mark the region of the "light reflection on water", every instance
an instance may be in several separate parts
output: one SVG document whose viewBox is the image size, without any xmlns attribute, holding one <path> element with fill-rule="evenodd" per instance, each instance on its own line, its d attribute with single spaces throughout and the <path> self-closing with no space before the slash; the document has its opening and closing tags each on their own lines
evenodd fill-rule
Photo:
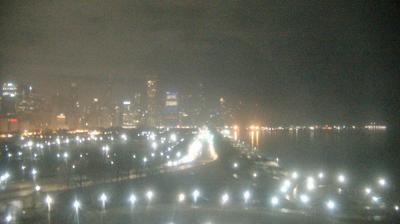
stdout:
<svg viewBox="0 0 400 224">
<path fill-rule="evenodd" d="M 397 149 L 400 143 L 396 130 L 390 130 L 375 132 L 364 130 L 336 131 L 322 130 L 298 130 L 266 131 L 249 130 L 241 129 L 241 132 L 235 134 L 236 138 L 240 138 L 248 142 L 252 148 L 257 150 L 266 156 L 275 157 L 279 157 L 282 164 L 290 169 L 301 169 L 310 170 L 319 169 L 330 170 L 334 172 L 341 170 L 347 170 L 357 176 L 380 175 L 384 174 L 386 175 L 395 176 L 400 174 L 400 168 Z"/>
<path fill-rule="evenodd" d="M 252 131 L 249 131 L 250 140 L 250 144 L 253 150 L 254 148 L 254 150 L 258 149 L 259 144 L 259 140 L 260 132 L 259 130 L 253 131 L 255 130 L 250 130 Z"/>
</svg>

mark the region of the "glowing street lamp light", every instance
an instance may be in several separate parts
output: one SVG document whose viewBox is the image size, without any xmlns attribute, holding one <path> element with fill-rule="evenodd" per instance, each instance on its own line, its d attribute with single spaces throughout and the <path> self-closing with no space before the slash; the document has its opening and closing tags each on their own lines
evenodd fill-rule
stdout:
<svg viewBox="0 0 400 224">
<path fill-rule="evenodd" d="M 40 185 L 36 185 L 35 188 L 34 188 L 36 192 L 39 192 L 41 190 L 41 186 Z"/>
<path fill-rule="evenodd" d="M 303 204 L 307 204 L 310 200 L 309 196 L 305 194 L 301 194 L 303 195 L 300 195 L 300 200 Z"/>
<path fill-rule="evenodd" d="M 196 189 L 195 189 L 192 194 L 193 199 L 194 203 L 197 203 L 197 201 L 200 195 L 200 191 Z"/>
<path fill-rule="evenodd" d="M 104 193 L 102 193 L 99 198 L 99 199 L 102 203 L 103 210 L 104 208 L 105 210 L 105 203 L 106 203 L 108 199 L 106 194 Z"/>
<path fill-rule="evenodd" d="M 318 177 L 319 179 L 323 179 L 325 175 L 323 174 L 325 173 L 321 172 L 318 174 Z"/>
<path fill-rule="evenodd" d="M 150 190 L 146 192 L 146 197 L 149 203 L 151 202 L 154 196 L 154 195 L 153 191 Z"/>
<path fill-rule="evenodd" d="M 292 183 L 288 180 L 284 180 L 284 181 L 280 189 L 280 190 L 282 193 L 286 193 L 289 189 Z"/>
<path fill-rule="evenodd" d="M 376 196 L 372 196 L 372 198 L 371 198 L 373 203 L 378 203 L 380 198 Z"/>
<path fill-rule="evenodd" d="M 153 142 L 151 145 L 152 149 L 155 150 L 156 150 L 158 146 L 156 142 Z"/>
<path fill-rule="evenodd" d="M 336 203 L 332 200 L 328 200 L 326 203 L 326 205 L 327 209 L 332 210 L 334 210 L 336 207 Z"/>
<path fill-rule="evenodd" d="M 338 182 L 342 184 L 346 182 L 346 178 L 343 174 L 339 174 L 341 175 L 338 175 Z"/>
<path fill-rule="evenodd" d="M 110 149 L 111 148 L 107 145 L 106 145 L 102 147 L 102 149 L 107 155 L 108 153 Z"/>
<path fill-rule="evenodd" d="M 366 195 L 368 195 L 372 192 L 371 188 L 367 187 L 366 187 L 364 191 Z"/>
<path fill-rule="evenodd" d="M 50 195 L 47 195 L 45 198 L 45 203 L 47 204 L 48 210 L 49 212 L 51 209 L 51 205 L 53 202 L 53 200 Z"/>
<path fill-rule="evenodd" d="M 76 200 L 73 202 L 73 208 L 75 209 L 76 213 L 78 213 L 81 206 L 81 205 L 80 201 Z"/>
<path fill-rule="evenodd" d="M 35 179 L 38 173 L 38 172 L 34 167 L 31 172 L 32 175 L 34 179 Z"/>
<path fill-rule="evenodd" d="M 379 178 L 378 183 L 381 187 L 385 187 L 387 184 L 386 180 L 383 178 Z"/>
<path fill-rule="evenodd" d="M 244 203 L 247 204 L 251 196 L 250 191 L 246 190 L 243 194 Z"/>
<path fill-rule="evenodd" d="M 297 172 L 295 172 L 297 171 L 293 172 L 291 176 L 293 180 L 294 179 L 297 179 L 299 176 Z"/>
<path fill-rule="evenodd" d="M 170 135 L 170 141 L 172 142 L 176 142 L 177 140 L 177 135 L 174 133 Z"/>
<path fill-rule="evenodd" d="M 276 207 L 279 203 L 279 198 L 275 196 L 273 196 L 270 201 L 271 205 L 274 207 Z"/>
<path fill-rule="evenodd" d="M 221 198 L 221 205 L 224 205 L 228 203 L 229 199 L 229 195 L 226 193 L 224 193 Z"/>
<path fill-rule="evenodd" d="M 132 207 L 132 209 L 135 204 L 137 200 L 136 196 L 134 196 L 136 195 L 132 193 L 129 197 L 129 201 Z"/>
<path fill-rule="evenodd" d="M 307 177 L 306 184 L 307 190 L 311 191 L 315 189 L 315 181 L 313 177 Z"/>
<path fill-rule="evenodd" d="M 178 201 L 179 203 L 183 203 L 184 202 L 186 197 L 184 193 L 180 193 L 178 196 Z"/>
<path fill-rule="evenodd" d="M 121 134 L 120 138 L 124 141 L 127 141 L 127 135 L 125 134 Z"/>
<path fill-rule="evenodd" d="M 79 224 L 79 210 L 81 206 L 80 202 L 77 200 L 76 199 L 73 203 L 73 207 L 75 210 L 77 222 L 77 224 Z"/>
<path fill-rule="evenodd" d="M 11 214 L 7 214 L 6 218 L 5 216 L 5 221 L 6 223 L 10 223 L 12 221 L 12 217 Z"/>
<path fill-rule="evenodd" d="M 394 205 L 394 209 L 396 212 L 400 210 L 400 207 L 398 205 Z"/>
</svg>

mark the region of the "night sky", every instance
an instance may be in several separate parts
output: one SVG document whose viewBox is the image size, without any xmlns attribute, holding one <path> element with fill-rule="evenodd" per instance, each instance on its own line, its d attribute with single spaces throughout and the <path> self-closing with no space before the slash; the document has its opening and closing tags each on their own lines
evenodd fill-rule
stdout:
<svg viewBox="0 0 400 224">
<path fill-rule="evenodd" d="M 332 1 L 286 1 L 282 0 L 270 1 L 128 1 L 117 0 L 111 1 L 32 1 L 2 0 L 0 4 L 0 71 L 1 81 L 10 79 L 20 81 L 31 82 L 43 91 L 54 91 L 67 81 L 76 80 L 92 88 L 110 77 L 129 91 L 148 75 L 157 75 L 165 86 L 184 92 L 189 91 L 199 82 L 204 83 L 209 100 L 217 100 L 221 95 L 233 103 L 242 101 L 246 108 L 242 111 L 247 120 L 263 120 L 269 123 L 295 124 L 312 123 L 357 122 L 377 121 L 397 125 L 400 120 L 400 69 L 399 56 L 400 50 L 399 25 L 399 4 L 394 1 Z"/>
</svg>

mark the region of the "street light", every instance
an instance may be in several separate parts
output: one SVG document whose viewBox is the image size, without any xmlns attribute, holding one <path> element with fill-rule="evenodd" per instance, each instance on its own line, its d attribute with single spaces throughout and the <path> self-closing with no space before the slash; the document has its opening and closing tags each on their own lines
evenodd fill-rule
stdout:
<svg viewBox="0 0 400 224">
<path fill-rule="evenodd" d="M 229 195 L 226 193 L 224 193 L 221 198 L 221 205 L 226 205 L 224 204 L 228 203 L 229 199 Z"/>
<path fill-rule="evenodd" d="M 336 203 L 332 200 L 328 200 L 326 203 L 326 207 L 330 210 L 332 210 L 336 208 Z"/>
<path fill-rule="evenodd" d="M 272 206 L 274 207 L 278 205 L 279 203 L 279 198 L 275 196 L 273 196 L 270 201 Z"/>
<path fill-rule="evenodd" d="M 124 141 L 128 140 L 127 139 L 127 135 L 125 134 L 121 134 L 120 138 Z"/>
<path fill-rule="evenodd" d="M 307 177 L 306 184 L 307 190 L 311 191 L 315 189 L 315 181 L 313 177 Z"/>
<path fill-rule="evenodd" d="M 178 201 L 179 203 L 183 203 L 184 202 L 186 197 L 184 193 L 180 193 L 178 196 Z"/>
<path fill-rule="evenodd" d="M 12 217 L 11 214 L 8 214 L 5 218 L 5 222 L 8 223 L 10 223 L 12 221 Z"/>
<path fill-rule="evenodd" d="M 346 178 L 343 174 L 339 174 L 341 175 L 338 175 L 338 182 L 343 184 L 344 182 L 345 184 Z"/>
<path fill-rule="evenodd" d="M 364 190 L 366 195 L 368 195 L 372 192 L 371 188 L 367 187 L 366 186 L 365 190 Z"/>
<path fill-rule="evenodd" d="M 132 209 L 135 204 L 137 200 L 136 196 L 134 196 L 136 195 L 132 193 L 129 197 L 129 201 L 132 207 Z"/>
<path fill-rule="evenodd" d="M 146 198 L 148 199 L 149 203 L 150 203 L 154 196 L 154 195 L 153 191 L 150 190 L 146 192 Z"/>
<path fill-rule="evenodd" d="M 78 212 L 81 206 L 80 202 L 77 200 L 76 199 L 73 203 L 73 207 L 78 214 Z"/>
<path fill-rule="evenodd" d="M 36 185 L 35 188 L 34 188 L 36 192 L 39 192 L 41 190 L 41 186 L 40 185 Z"/>
<path fill-rule="evenodd" d="M 303 194 L 301 195 L 300 196 L 300 200 L 303 204 L 307 204 L 308 203 L 310 199 L 308 195 L 304 194 Z"/>
<path fill-rule="evenodd" d="M 47 195 L 45 199 L 45 203 L 47 204 L 48 210 L 49 212 L 51 209 L 51 205 L 53 202 L 53 200 L 50 195 Z"/>
<path fill-rule="evenodd" d="M 379 200 L 380 198 L 376 196 L 372 196 L 372 202 L 375 203 L 379 202 Z"/>
<path fill-rule="evenodd" d="M 247 204 L 249 199 L 250 199 L 251 194 L 250 193 L 247 189 L 243 194 L 244 203 Z"/>
<path fill-rule="evenodd" d="M 105 208 L 105 203 L 106 203 L 108 199 L 106 194 L 104 193 L 103 192 L 100 196 L 100 198 L 99 198 L 102 203 L 102 206 L 104 210 Z"/>
<path fill-rule="evenodd" d="M 381 187 L 387 186 L 386 185 L 387 183 L 385 179 L 383 178 L 379 178 L 378 182 Z"/>
<path fill-rule="evenodd" d="M 76 199 L 73 203 L 73 207 L 75 210 L 77 222 L 77 224 L 79 224 L 79 210 L 81 206 L 80 202 L 77 200 Z"/>
<path fill-rule="evenodd" d="M 32 175 L 34 179 L 35 179 L 38 172 L 34 167 L 31 172 Z"/>
<path fill-rule="evenodd" d="M 171 142 L 175 142 L 177 139 L 177 135 L 174 133 L 170 135 L 170 140 Z"/>
<path fill-rule="evenodd" d="M 196 203 L 198 198 L 200 195 L 200 191 L 196 189 L 195 189 L 192 194 L 193 199 L 194 203 Z"/>
<path fill-rule="evenodd" d="M 286 193 L 289 189 L 292 183 L 288 180 L 284 180 L 284 181 L 280 189 L 280 190 L 282 193 Z"/>
</svg>

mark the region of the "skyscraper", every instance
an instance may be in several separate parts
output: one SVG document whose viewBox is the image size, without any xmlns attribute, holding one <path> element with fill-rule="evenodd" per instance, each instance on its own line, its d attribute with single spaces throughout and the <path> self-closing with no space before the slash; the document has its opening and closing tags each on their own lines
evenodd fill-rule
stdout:
<svg viewBox="0 0 400 224">
<path fill-rule="evenodd" d="M 16 116 L 17 94 L 17 86 L 15 83 L 9 82 L 5 82 L 7 83 L 3 83 L 2 88 L 1 110 L 0 125 L 0 132 L 13 132 L 18 131 L 19 121 Z"/>
<path fill-rule="evenodd" d="M 122 128 L 134 128 L 136 127 L 134 113 L 132 109 L 131 101 L 127 100 L 125 102 L 124 100 L 121 107 L 122 109 Z"/>
<path fill-rule="evenodd" d="M 165 101 L 164 121 L 163 123 L 167 126 L 174 126 L 178 125 L 178 96 L 177 92 L 169 91 L 166 92 Z"/>
<path fill-rule="evenodd" d="M 151 126 L 149 127 L 154 127 L 158 125 L 157 102 L 158 84 L 157 80 L 153 78 L 154 79 L 148 79 L 147 82 L 147 106 L 146 125 Z"/>
<path fill-rule="evenodd" d="M 11 82 L 5 82 L 7 83 L 3 83 L 2 90 L 2 107 L 1 105 L 2 111 L 2 115 L 6 117 L 9 117 L 16 116 L 17 92 L 17 86 L 15 83 Z"/>
</svg>

